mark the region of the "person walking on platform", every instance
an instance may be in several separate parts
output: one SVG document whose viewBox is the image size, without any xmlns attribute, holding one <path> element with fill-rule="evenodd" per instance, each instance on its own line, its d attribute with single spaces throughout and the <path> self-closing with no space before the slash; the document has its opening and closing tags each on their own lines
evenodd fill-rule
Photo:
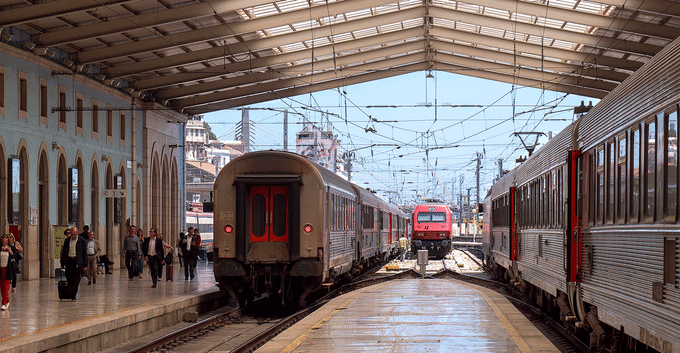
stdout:
<svg viewBox="0 0 680 353">
<path fill-rule="evenodd" d="M 10 261 L 14 260 L 14 255 L 9 244 L 9 237 L 7 234 L 3 234 L 0 238 L 0 293 L 2 298 L 0 310 L 6 311 L 9 307 L 9 291 L 13 274 L 13 268 Z"/>
<path fill-rule="evenodd" d="M 197 245 L 198 249 L 198 252 L 196 256 L 194 256 L 194 268 L 198 267 L 197 266 L 197 262 L 199 255 L 202 256 L 201 245 L 201 238 L 200 233 L 198 228 L 195 228 L 194 231 L 194 237 L 196 240 Z"/>
<path fill-rule="evenodd" d="M 20 243 L 15 240 L 15 236 L 11 232 L 7 234 L 9 238 L 8 244 L 14 254 L 15 260 L 16 260 L 17 270 L 19 265 L 19 260 L 23 259 L 23 249 Z M 17 273 L 16 268 L 13 272 L 11 284 L 11 291 L 14 292 L 16 291 L 17 277 L 18 271 Z"/>
<path fill-rule="evenodd" d="M 152 280 L 152 288 L 156 288 L 158 278 L 159 268 L 164 262 L 164 254 L 163 256 L 164 248 L 163 241 L 157 237 L 157 228 L 152 228 L 149 232 L 149 237 L 145 238 L 142 246 L 142 250 L 149 267 Z"/>
<path fill-rule="evenodd" d="M 61 267 L 65 269 L 70 296 L 72 301 L 76 301 L 78 289 L 82 274 L 87 266 L 87 254 L 86 249 L 87 245 L 84 239 L 80 238 L 79 236 L 77 227 L 71 227 L 71 236 L 64 241 L 61 259 Z"/>
<path fill-rule="evenodd" d="M 91 230 L 88 234 L 87 246 L 88 264 L 87 271 L 88 285 L 96 284 L 97 272 L 97 267 L 98 259 L 101 253 L 101 249 L 98 240 L 94 239 L 94 234 Z"/>
<path fill-rule="evenodd" d="M 124 238 L 123 247 L 123 255 L 128 272 L 129 279 L 131 282 L 136 274 L 137 266 L 137 261 L 141 260 L 141 248 L 139 239 L 136 234 L 136 228 L 133 224 L 128 227 L 128 235 Z"/>
<path fill-rule="evenodd" d="M 174 248 L 165 242 L 160 234 L 157 232 L 156 235 L 157 239 L 161 241 L 163 245 L 163 249 L 164 249 L 163 253 L 159 254 L 160 258 L 164 260 L 165 258 L 165 250 L 169 249 L 171 253 L 173 250 L 174 252 Z M 158 276 L 159 280 L 162 276 L 163 270 L 163 267 L 168 263 L 164 263 L 162 261 L 158 268 Z M 157 231 L 157 228 L 155 228 L 156 230 Z"/>
<path fill-rule="evenodd" d="M 178 246 L 178 254 L 180 266 L 180 269 L 183 265 L 182 263 L 183 261 L 183 254 L 181 246 Z M 185 233 L 180 232 L 179 236 L 180 238 L 178 244 L 181 244 L 182 239 L 187 236 L 185 234 Z M 190 236 L 193 234 L 193 227 L 189 227 L 186 234 Z"/>
<path fill-rule="evenodd" d="M 195 238 L 192 233 L 187 232 L 186 236 L 180 240 L 179 248 L 181 248 L 183 256 L 184 264 L 185 280 L 192 279 L 195 277 L 195 264 L 194 260 L 198 253 L 198 246 Z"/>
<path fill-rule="evenodd" d="M 103 263 L 105 268 L 105 274 L 113 274 L 110 270 L 110 266 L 114 264 L 114 262 L 110 261 L 107 254 L 106 254 L 99 256 L 99 262 Z"/>
<path fill-rule="evenodd" d="M 89 226 L 85 225 L 84 227 L 83 225 L 83 232 L 79 234 L 80 237 L 87 241 L 89 238 Z"/>
<path fill-rule="evenodd" d="M 137 263 L 137 272 L 140 279 L 143 278 L 144 265 L 145 261 L 142 253 L 139 254 L 143 256 L 141 256 L 139 261 Z M 145 239 L 149 237 L 148 236 L 146 237 L 144 236 L 144 232 L 142 228 L 138 228 L 137 231 L 137 236 L 139 240 L 140 244 L 140 245 L 144 243 Z"/>
</svg>

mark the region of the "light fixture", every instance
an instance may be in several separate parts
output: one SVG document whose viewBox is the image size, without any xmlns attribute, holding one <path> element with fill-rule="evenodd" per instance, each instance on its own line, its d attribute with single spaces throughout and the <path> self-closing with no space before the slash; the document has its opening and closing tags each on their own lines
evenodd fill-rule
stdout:
<svg viewBox="0 0 680 353">
<path fill-rule="evenodd" d="M 48 50 L 46 47 L 36 47 L 32 49 L 35 54 L 41 56 L 43 56 L 47 54 Z"/>
<path fill-rule="evenodd" d="M 2 39 L 9 42 L 10 40 L 11 42 L 14 37 L 12 34 L 7 33 L 4 31 L 2 31 L 1 35 Z"/>
<path fill-rule="evenodd" d="M 65 66 L 70 67 L 71 67 L 75 64 L 74 63 L 72 60 L 68 59 L 63 59 L 62 62 Z"/>
<path fill-rule="evenodd" d="M 95 78 L 100 81 L 104 81 L 106 78 L 106 76 L 102 74 L 97 74 L 96 73 Z"/>
<path fill-rule="evenodd" d="M 131 94 L 134 90 L 134 89 L 130 87 L 127 87 L 123 89 L 126 93 Z"/>
<path fill-rule="evenodd" d="M 103 160 L 101 161 L 106 161 L 108 160 L 108 156 L 104 155 L 103 153 L 101 159 Z"/>
<path fill-rule="evenodd" d="M 25 41 L 23 41 L 22 44 L 24 47 L 30 50 L 33 50 L 36 46 L 36 44 L 31 42 Z"/>
<path fill-rule="evenodd" d="M 53 141 L 52 143 L 52 147 L 53 151 L 55 149 L 61 149 L 61 146 L 55 141 Z"/>
<path fill-rule="evenodd" d="M 53 58 L 55 55 L 55 53 L 49 50 L 46 50 L 44 55 L 50 58 Z"/>
</svg>

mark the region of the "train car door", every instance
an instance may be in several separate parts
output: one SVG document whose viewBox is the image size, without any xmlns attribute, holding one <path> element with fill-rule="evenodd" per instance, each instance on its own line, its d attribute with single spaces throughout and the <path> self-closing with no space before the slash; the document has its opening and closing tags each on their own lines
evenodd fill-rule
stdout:
<svg viewBox="0 0 680 353">
<path fill-rule="evenodd" d="M 567 211 L 566 244 L 566 273 L 568 282 L 576 282 L 580 281 L 579 273 L 581 268 L 582 254 L 582 239 L 581 226 L 584 209 L 583 208 L 584 168 L 585 164 L 584 159 L 585 154 L 581 154 L 581 151 L 569 151 L 567 163 Z"/>
<path fill-rule="evenodd" d="M 509 190 L 508 210 L 509 232 L 510 241 L 509 256 L 510 261 L 516 261 L 518 253 L 518 237 L 516 223 L 515 219 L 516 215 L 515 210 L 515 196 L 516 188 L 512 186 Z"/>
<path fill-rule="evenodd" d="M 249 237 L 251 243 L 264 242 L 287 242 L 289 225 L 290 220 L 288 206 L 288 191 L 286 186 L 254 186 L 250 188 L 249 197 L 249 203 L 250 207 L 249 214 Z"/>
</svg>

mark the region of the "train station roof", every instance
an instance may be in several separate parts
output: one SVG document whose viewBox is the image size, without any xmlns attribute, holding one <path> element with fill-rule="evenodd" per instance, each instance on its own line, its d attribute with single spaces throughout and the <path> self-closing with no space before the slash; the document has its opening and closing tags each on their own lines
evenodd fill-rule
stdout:
<svg viewBox="0 0 680 353">
<path fill-rule="evenodd" d="M 614 0 L 465 0 L 327 0 L 211 0 L 0 0 L 0 26 L 5 34 L 16 30 L 27 38 L 19 44 L 40 55 L 61 54 L 57 56 L 70 71 L 86 74 L 109 85 L 119 85 L 132 95 L 140 95 L 188 114 L 198 114 L 350 85 L 417 71 L 445 71 L 492 80 L 597 98 L 603 97 L 680 34 L 680 3 L 674 1 Z"/>
</svg>

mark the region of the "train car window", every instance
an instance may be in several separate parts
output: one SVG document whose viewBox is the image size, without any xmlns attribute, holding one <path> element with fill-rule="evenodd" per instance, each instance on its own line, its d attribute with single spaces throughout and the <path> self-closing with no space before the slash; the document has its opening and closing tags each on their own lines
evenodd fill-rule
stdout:
<svg viewBox="0 0 680 353">
<path fill-rule="evenodd" d="M 587 199 L 588 210 L 587 214 L 588 224 L 592 227 L 595 223 L 595 206 L 596 202 L 595 191 L 596 160 L 594 153 L 591 151 L 587 153 L 587 170 L 585 171 L 587 178 L 586 184 L 588 188 L 586 197 Z"/>
<path fill-rule="evenodd" d="M 632 129 L 631 136 L 631 154 L 630 158 L 631 164 L 630 180 L 631 178 L 630 205 L 630 212 L 629 216 L 630 221 L 635 223 L 639 222 L 640 204 L 641 170 L 641 162 L 640 155 L 641 149 L 640 128 Z"/>
<path fill-rule="evenodd" d="M 546 175 L 542 175 L 540 180 L 541 194 L 540 193 L 541 198 L 540 207 L 540 227 L 545 229 L 547 222 L 547 215 L 548 215 L 546 191 L 547 191 Z"/>
<path fill-rule="evenodd" d="M 608 224 L 612 224 L 614 219 L 615 189 L 615 177 L 614 173 L 615 169 L 615 162 L 616 156 L 614 150 L 614 146 L 615 146 L 613 142 L 606 143 L 607 151 L 608 164 L 606 169 L 607 177 L 606 204 L 606 221 Z"/>
<path fill-rule="evenodd" d="M 627 190 L 626 192 L 627 174 L 626 172 L 627 140 L 625 133 L 619 136 L 618 141 L 617 167 L 618 201 L 615 205 L 617 208 L 617 223 L 625 223 L 626 203 Z"/>
<path fill-rule="evenodd" d="M 551 174 L 552 173 L 548 172 L 545 177 L 545 202 L 544 200 L 545 208 L 545 219 L 544 224 L 545 228 L 552 228 L 552 215 L 553 211 L 552 196 L 552 183 Z"/>
<path fill-rule="evenodd" d="M 551 224 L 552 228 L 556 228 L 557 222 L 557 197 L 556 193 L 557 189 L 557 170 L 553 170 L 552 172 L 551 193 L 551 203 L 552 207 L 551 218 Z"/>
<path fill-rule="evenodd" d="M 330 230 L 333 230 L 334 228 L 335 208 L 334 206 L 335 202 L 335 195 L 331 194 L 330 197 L 330 203 L 329 207 L 330 207 L 329 213 L 330 221 Z"/>
<path fill-rule="evenodd" d="M 526 212 L 527 210 L 527 224 L 526 222 L 527 228 L 532 228 L 533 226 L 534 212 L 534 207 L 533 203 L 534 193 L 534 182 L 532 182 L 527 185 L 527 196 L 526 201 L 527 207 Z"/>
<path fill-rule="evenodd" d="M 666 139 L 665 146 L 666 150 L 664 154 L 665 162 L 665 169 L 664 167 L 666 181 L 664 184 L 666 188 L 665 193 L 666 199 L 663 203 L 664 207 L 664 217 L 668 220 L 675 221 L 676 217 L 678 197 L 677 188 L 677 171 L 678 167 L 677 154 L 677 110 L 667 113 L 666 120 L 666 130 L 664 135 Z"/>
<path fill-rule="evenodd" d="M 563 203 L 562 196 L 562 167 L 557 168 L 556 183 L 556 212 L 557 210 L 556 218 L 557 216 L 556 223 L 556 228 L 562 228 L 562 212 L 563 208 L 562 207 Z"/>
<path fill-rule="evenodd" d="M 646 189 L 645 193 L 644 214 L 645 221 L 653 221 L 656 202 L 655 198 L 656 172 L 656 121 L 650 121 L 646 126 L 645 142 L 646 146 L 646 168 L 645 183 Z"/>
<path fill-rule="evenodd" d="M 519 188 L 516 195 L 517 199 L 517 207 L 516 214 L 518 224 L 520 228 L 523 228 L 524 224 L 523 225 L 524 207 L 523 209 L 524 203 L 524 188 L 522 187 L 520 188 Z"/>
<path fill-rule="evenodd" d="M 531 185 L 531 221 L 530 228 L 535 228 L 537 225 L 537 219 L 538 215 L 537 208 L 537 201 L 538 197 L 537 190 L 537 181 L 533 181 Z"/>
<path fill-rule="evenodd" d="M 502 222 L 503 220 L 503 226 L 508 227 L 509 227 L 509 195 L 505 195 L 504 197 L 503 208 L 503 217 Z"/>
<path fill-rule="evenodd" d="M 596 224 L 603 224 L 604 210 L 605 175 L 604 170 L 605 158 L 605 154 L 604 147 L 600 146 L 597 150 L 596 175 L 596 187 L 597 185 L 596 197 L 597 201 L 596 202 L 597 207 L 596 212 Z"/>
<path fill-rule="evenodd" d="M 265 196 L 261 194 L 253 195 L 252 204 L 252 214 L 251 227 L 253 235 L 257 237 L 261 237 L 265 234 L 266 210 L 266 201 Z"/>
</svg>

